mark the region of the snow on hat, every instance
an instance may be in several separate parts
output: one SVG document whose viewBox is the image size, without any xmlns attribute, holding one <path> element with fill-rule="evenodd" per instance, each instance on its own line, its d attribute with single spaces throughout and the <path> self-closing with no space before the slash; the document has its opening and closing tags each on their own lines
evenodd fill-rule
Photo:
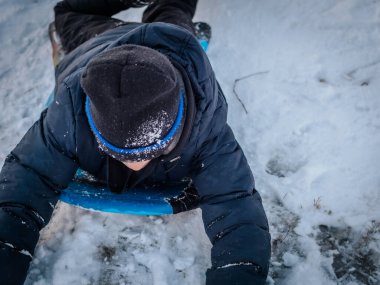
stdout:
<svg viewBox="0 0 380 285">
<path fill-rule="evenodd" d="M 185 109 L 184 95 L 180 87 L 180 76 L 167 57 L 151 48 L 135 45 L 125 45 L 105 51 L 93 58 L 88 64 L 81 78 L 81 85 L 86 95 L 86 114 L 91 128 L 102 150 L 116 159 L 124 161 L 136 161 L 149 160 L 164 154 L 173 142 L 177 141 L 183 126 Z"/>
</svg>

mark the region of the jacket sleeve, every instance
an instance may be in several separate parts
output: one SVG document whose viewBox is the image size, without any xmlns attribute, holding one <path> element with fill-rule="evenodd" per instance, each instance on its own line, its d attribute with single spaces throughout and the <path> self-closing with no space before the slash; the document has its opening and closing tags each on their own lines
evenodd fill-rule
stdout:
<svg viewBox="0 0 380 285">
<path fill-rule="evenodd" d="M 33 125 L 15 148 L 7 157 L 0 174 L 0 284 L 9 284 L 14 285 L 23 284 L 37 242 L 39 238 L 39 232 L 49 221 L 56 203 L 59 198 L 60 189 L 65 188 L 71 180 L 77 168 L 75 157 L 74 119 L 72 113 L 72 105 L 68 95 L 64 93 L 63 100 L 57 99 L 48 110 L 42 112 L 40 119 Z"/>
<path fill-rule="evenodd" d="M 271 248 L 268 224 L 259 193 L 254 188 L 254 179 L 245 157 L 240 147 L 236 141 L 230 128 L 227 124 L 222 132 L 216 137 L 206 142 L 197 156 L 193 180 L 201 199 L 200 207 L 202 211 L 202 216 L 206 232 L 213 246 L 211 254 L 212 267 L 207 272 L 206 285 L 226 285 L 237 284 L 241 285 L 252 284 L 256 285 L 264 284 L 268 273 L 268 266 Z"/>
</svg>

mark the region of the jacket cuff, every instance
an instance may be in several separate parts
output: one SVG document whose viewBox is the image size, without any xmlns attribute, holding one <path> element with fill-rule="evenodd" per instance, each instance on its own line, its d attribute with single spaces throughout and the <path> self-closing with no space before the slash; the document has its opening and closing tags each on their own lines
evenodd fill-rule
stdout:
<svg viewBox="0 0 380 285">
<path fill-rule="evenodd" d="M 0 242 L 0 284 L 17 285 L 23 285 L 26 278 L 29 265 L 32 259 L 30 255 L 25 254 L 21 252 L 21 253 L 9 246 Z"/>
<path fill-rule="evenodd" d="M 261 274 L 257 272 L 256 267 L 247 265 L 240 266 L 232 266 L 224 268 L 214 269 L 208 269 L 206 273 L 206 285 L 265 285 L 266 279 L 266 275 Z"/>
</svg>

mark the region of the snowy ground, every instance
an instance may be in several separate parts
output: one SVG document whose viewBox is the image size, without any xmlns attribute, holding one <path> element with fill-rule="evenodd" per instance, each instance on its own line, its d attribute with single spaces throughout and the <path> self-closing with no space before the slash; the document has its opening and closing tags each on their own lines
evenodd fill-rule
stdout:
<svg viewBox="0 0 380 285">
<path fill-rule="evenodd" d="M 251 164 L 270 221 L 273 244 L 273 252 L 269 284 L 380 284 L 379 268 L 380 252 L 380 150 L 380 6 L 380 0 L 309 1 L 299 0 L 242 0 L 236 1 L 200 0 L 196 20 L 207 20 L 213 27 L 213 39 L 208 54 L 230 105 L 229 121 Z M 163 218 L 93 213 L 62 204 L 56 210 L 52 221 L 42 235 L 26 285 L 101 284 L 204 284 L 204 271 L 210 264 L 209 256 L 210 244 L 204 232 L 199 210 Z M 0 40 L 1 44 L 0 65 L 1 106 L 0 127 L 0 159 L 1 163 L 37 117 L 53 85 L 53 71 L 46 25 L 53 19 L 53 1 L 14 1 L 0 0 Z M 141 9 L 119 15 L 124 19 L 139 20 Z"/>
</svg>

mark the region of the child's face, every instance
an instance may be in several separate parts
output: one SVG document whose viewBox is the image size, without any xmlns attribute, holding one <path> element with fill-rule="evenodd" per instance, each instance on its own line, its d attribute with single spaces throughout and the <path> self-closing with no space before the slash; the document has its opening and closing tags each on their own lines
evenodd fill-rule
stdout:
<svg viewBox="0 0 380 285">
<path fill-rule="evenodd" d="M 123 161 L 122 163 L 132 170 L 137 171 L 138 171 L 144 168 L 151 160 L 147 160 L 143 161 L 136 162 L 132 161 Z"/>
</svg>

